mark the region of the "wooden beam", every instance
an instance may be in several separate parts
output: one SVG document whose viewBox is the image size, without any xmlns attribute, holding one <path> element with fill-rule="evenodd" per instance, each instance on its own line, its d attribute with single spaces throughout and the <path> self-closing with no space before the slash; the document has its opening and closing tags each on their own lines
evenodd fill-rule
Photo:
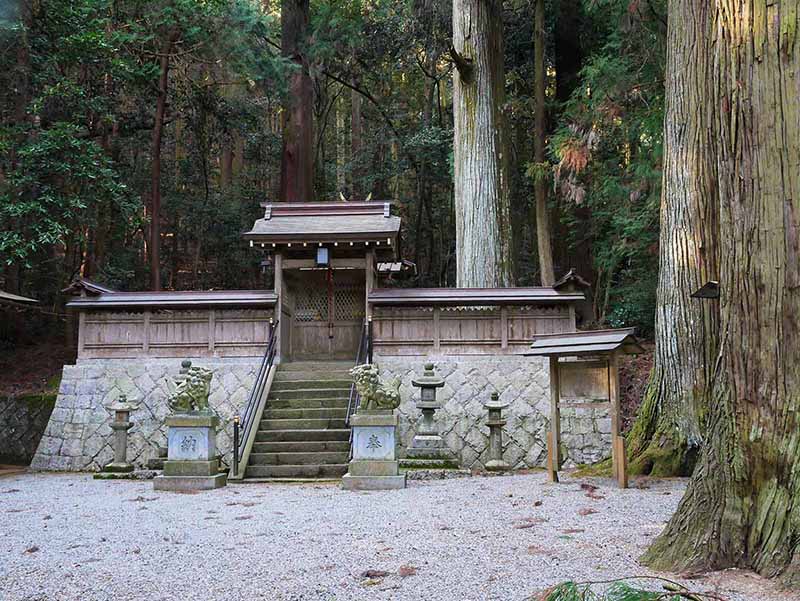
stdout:
<svg viewBox="0 0 800 601">
<path fill-rule="evenodd" d="M 213 356 L 215 351 L 215 329 L 216 315 L 214 309 L 209 310 L 208 323 L 208 349 L 209 353 Z"/>
<path fill-rule="evenodd" d="M 148 354 L 150 350 L 151 328 L 151 311 L 145 311 L 143 315 L 143 345 L 142 349 L 145 354 Z"/>
</svg>

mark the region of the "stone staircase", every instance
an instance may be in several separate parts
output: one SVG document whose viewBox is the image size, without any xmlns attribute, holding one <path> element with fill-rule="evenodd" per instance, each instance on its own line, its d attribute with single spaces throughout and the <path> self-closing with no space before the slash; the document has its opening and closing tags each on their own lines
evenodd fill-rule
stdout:
<svg viewBox="0 0 800 601">
<path fill-rule="evenodd" d="M 288 481 L 334 479 L 346 473 L 350 447 L 350 431 L 345 422 L 351 379 L 347 371 L 353 366 L 351 362 L 295 362 L 278 365 L 245 472 L 244 481 Z"/>
</svg>

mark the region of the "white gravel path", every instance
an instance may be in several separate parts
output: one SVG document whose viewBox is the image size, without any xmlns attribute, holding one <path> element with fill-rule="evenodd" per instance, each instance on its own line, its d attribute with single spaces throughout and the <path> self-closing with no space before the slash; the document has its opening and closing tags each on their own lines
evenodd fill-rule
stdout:
<svg viewBox="0 0 800 601">
<path fill-rule="evenodd" d="M 449 600 L 524 599 L 543 588 L 566 579 L 599 580 L 648 573 L 635 561 L 676 508 L 685 484 L 680 481 L 646 481 L 646 487 L 620 491 L 605 480 L 591 480 L 599 488 L 591 499 L 574 478 L 553 486 L 540 474 L 411 483 L 404 491 L 351 493 L 332 485 L 239 485 L 193 495 L 155 492 L 148 481 L 99 482 L 86 475 L 24 474 L 0 479 L 0 595 L 2 601 L 254 600 L 411 599 Z M 737 601 L 782 601 L 798 597 L 778 592 L 773 584 L 743 572 L 727 572 L 692 584 Z M 366 570 L 388 571 L 386 576 L 364 577 Z"/>
</svg>

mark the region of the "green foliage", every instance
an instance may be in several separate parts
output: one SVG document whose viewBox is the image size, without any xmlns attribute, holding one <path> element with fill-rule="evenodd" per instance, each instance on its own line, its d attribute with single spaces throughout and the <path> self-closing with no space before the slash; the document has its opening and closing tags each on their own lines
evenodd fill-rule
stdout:
<svg viewBox="0 0 800 601">
<path fill-rule="evenodd" d="M 70 234 L 83 241 L 88 227 L 95 225 L 94 216 L 99 206 L 104 206 L 115 213 L 118 219 L 135 221 L 136 201 L 121 182 L 109 159 L 95 142 L 79 138 L 80 130 L 75 124 L 56 122 L 46 129 L 23 132 L 6 131 L 0 132 L 0 158 L 5 165 L 15 161 L 14 168 L 7 170 L 7 179 L 0 193 L 0 254 L 7 264 L 18 261 L 30 266 L 30 259 L 39 251 L 53 245 L 63 243 Z M 23 141 L 17 145 L 15 138 Z"/>
<path fill-rule="evenodd" d="M 590 246 L 596 273 L 595 300 L 597 320 L 615 326 L 637 326 L 646 334 L 652 331 L 655 307 L 661 172 L 663 108 L 664 102 L 663 86 L 665 27 L 660 17 L 665 14 L 664 0 L 653 1 L 646 12 L 632 12 L 630 3 L 624 0 L 603 0 L 586 2 L 587 14 L 596 25 L 595 34 L 600 43 L 580 71 L 580 84 L 564 108 L 559 126 L 550 141 L 551 156 L 556 168 L 556 185 L 562 200 L 562 218 L 569 229 L 573 247 Z"/>
<path fill-rule="evenodd" d="M 614 582 L 601 592 L 595 592 L 591 584 L 580 584 L 573 582 L 567 582 L 558 586 L 546 597 L 544 601 L 657 601 L 665 599 L 665 595 L 661 593 L 639 589 L 625 582 Z"/>
</svg>

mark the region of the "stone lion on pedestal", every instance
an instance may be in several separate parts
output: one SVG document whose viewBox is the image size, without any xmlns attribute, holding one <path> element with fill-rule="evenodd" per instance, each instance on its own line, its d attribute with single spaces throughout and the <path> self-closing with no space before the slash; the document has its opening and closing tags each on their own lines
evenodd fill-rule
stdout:
<svg viewBox="0 0 800 601">
<path fill-rule="evenodd" d="M 168 406 L 175 413 L 210 412 L 208 399 L 210 392 L 210 386 L 213 375 L 212 370 L 200 367 L 192 367 L 191 362 L 187 360 L 182 362 L 182 368 L 179 376 L 175 378 L 173 383 L 167 379 L 167 385 L 169 389 L 169 395 L 167 399 Z"/>
<path fill-rule="evenodd" d="M 361 399 L 359 411 L 385 410 L 392 410 L 400 406 L 400 394 L 399 389 L 401 381 L 399 376 L 387 383 L 380 380 L 379 367 L 375 364 L 363 364 L 354 367 L 350 371 Z"/>
</svg>

